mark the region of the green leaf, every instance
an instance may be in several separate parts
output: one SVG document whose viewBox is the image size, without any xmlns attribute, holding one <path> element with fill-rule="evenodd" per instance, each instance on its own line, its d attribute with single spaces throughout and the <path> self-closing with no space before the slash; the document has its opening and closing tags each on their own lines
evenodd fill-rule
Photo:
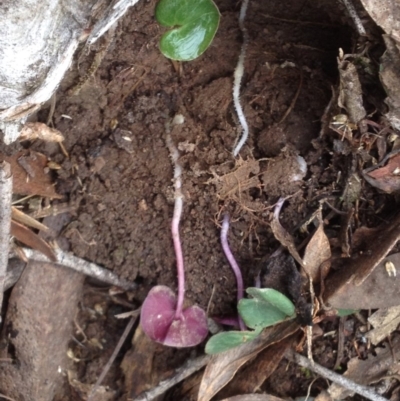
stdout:
<svg viewBox="0 0 400 401">
<path fill-rule="evenodd" d="M 264 301 L 276 308 L 288 316 L 291 316 L 295 314 L 295 307 L 291 300 L 283 294 L 276 290 L 271 288 L 256 288 L 250 287 L 245 291 L 250 295 L 257 299 Z"/>
<path fill-rule="evenodd" d="M 162 25 L 174 28 L 163 35 L 160 42 L 160 48 L 163 54 L 167 57 L 176 60 L 188 61 L 197 58 L 208 48 L 214 37 L 219 24 L 220 15 L 218 9 L 212 0 L 161 0 L 156 7 L 156 19 Z"/>
<path fill-rule="evenodd" d="M 337 309 L 337 316 L 342 317 L 350 315 L 356 312 L 358 312 L 358 310 L 352 309 Z"/>
<path fill-rule="evenodd" d="M 260 331 L 229 331 L 227 332 L 222 332 L 215 335 L 210 338 L 205 347 L 205 352 L 208 354 L 215 354 L 226 351 L 230 349 L 238 346 L 244 343 L 252 340 L 259 335 Z"/>
<path fill-rule="evenodd" d="M 288 317 L 295 317 L 295 308 L 292 302 L 285 296 L 276 290 L 270 289 L 248 288 L 247 293 L 255 298 L 251 299 L 243 299 L 239 301 L 238 308 L 240 315 L 247 326 L 254 329 L 268 327 L 276 324 L 284 320 Z"/>
</svg>

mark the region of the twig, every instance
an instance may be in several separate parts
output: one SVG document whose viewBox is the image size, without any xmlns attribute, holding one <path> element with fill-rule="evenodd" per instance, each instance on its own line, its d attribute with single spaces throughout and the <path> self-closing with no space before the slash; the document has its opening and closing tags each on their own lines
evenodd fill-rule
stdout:
<svg viewBox="0 0 400 401">
<path fill-rule="evenodd" d="M 313 363 L 305 357 L 297 353 L 291 350 L 284 355 L 290 361 L 295 362 L 299 365 L 306 368 L 339 385 L 347 389 L 357 393 L 372 401 L 388 401 L 387 399 L 377 394 L 370 388 L 362 385 L 360 385 L 345 377 L 327 369 L 317 363 Z"/>
<path fill-rule="evenodd" d="M 235 259 L 230 249 L 227 237 L 228 232 L 229 228 L 229 217 L 228 213 L 225 213 L 223 221 L 221 231 L 221 244 L 226 257 L 235 275 L 237 284 L 237 303 L 242 299 L 244 295 L 243 282 L 242 274 L 240 268 Z M 246 326 L 239 315 L 239 325 L 242 330 L 246 330 Z"/>
<path fill-rule="evenodd" d="M 88 396 L 87 401 L 91 401 L 95 395 L 98 388 L 101 384 L 108 372 L 110 368 L 117 356 L 125 341 L 135 322 L 139 314 L 139 309 L 136 314 L 132 316 L 131 320 L 129 322 L 126 327 L 111 356 L 107 363 L 104 367 L 103 370 Z"/>
<path fill-rule="evenodd" d="M 120 287 L 126 290 L 132 290 L 137 288 L 137 284 L 118 277 L 117 275 L 112 272 L 93 263 L 81 259 L 63 251 L 59 248 L 55 246 L 54 252 L 57 259 L 56 265 L 59 265 L 70 268 L 76 271 L 106 283 Z M 30 259 L 43 262 L 49 262 L 50 260 L 40 252 L 29 248 L 22 248 L 23 251 L 27 259 Z"/>
<path fill-rule="evenodd" d="M 355 25 L 357 31 L 360 36 L 366 36 L 366 32 L 364 27 L 351 1 L 352 0 L 342 0 L 343 3 L 347 9 L 349 13 L 349 14 L 353 21 Z"/>
<path fill-rule="evenodd" d="M 185 288 L 185 276 L 183 254 L 179 232 L 179 225 L 183 208 L 182 179 L 181 181 L 182 169 L 179 160 L 180 155 L 178 150 L 172 140 L 170 132 L 170 123 L 166 123 L 166 143 L 170 153 L 174 166 L 175 203 L 173 217 L 171 225 L 171 230 L 174 246 L 176 258 L 178 282 L 178 294 L 175 318 L 179 320 L 182 316 Z M 171 125 L 176 125 L 181 123 L 182 115 L 176 115 L 172 121 Z"/>
<path fill-rule="evenodd" d="M 211 359 L 211 355 L 205 355 L 188 361 L 181 367 L 177 369 L 176 374 L 172 377 L 165 380 L 159 383 L 156 387 L 141 394 L 132 401 L 150 401 L 154 399 L 185 379 L 194 373 L 201 369 L 208 364 Z"/>
<path fill-rule="evenodd" d="M 242 130 L 242 136 L 233 151 L 233 155 L 236 157 L 247 140 L 249 134 L 249 130 L 247 121 L 244 114 L 240 101 L 240 88 L 241 82 L 244 72 L 244 63 L 246 51 L 248 36 L 244 23 L 245 18 L 249 1 L 250 0 L 243 0 L 239 16 L 239 26 L 242 32 L 243 37 L 243 41 L 237 65 L 235 70 L 234 75 L 233 98 L 235 107 L 239 120 Z"/>
<path fill-rule="evenodd" d="M 3 300 L 4 287 L 6 279 L 9 254 L 11 220 L 12 187 L 12 177 L 10 164 L 5 161 L 0 163 L 0 312 L 1 312 Z M 0 317 L 0 323 L 1 321 L 1 315 Z"/>
</svg>

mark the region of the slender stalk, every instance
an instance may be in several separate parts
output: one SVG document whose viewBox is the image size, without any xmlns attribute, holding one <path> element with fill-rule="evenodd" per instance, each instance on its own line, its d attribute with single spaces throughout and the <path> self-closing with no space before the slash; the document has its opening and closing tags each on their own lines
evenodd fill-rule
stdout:
<svg viewBox="0 0 400 401">
<path fill-rule="evenodd" d="M 57 259 L 55 266 L 61 265 L 69 268 L 96 279 L 115 286 L 120 287 L 126 290 L 132 290 L 137 288 L 137 284 L 118 277 L 117 275 L 112 272 L 93 263 L 88 262 L 73 255 L 63 251 L 56 246 L 53 250 Z M 28 248 L 21 248 L 27 259 L 32 259 L 32 260 L 48 262 L 49 260 L 45 255 L 38 251 Z"/>
<path fill-rule="evenodd" d="M 6 279 L 8 262 L 10 238 L 11 218 L 12 188 L 12 177 L 10 164 L 4 161 L 0 165 L 0 313 L 2 308 L 4 288 Z M 1 315 L 0 320 L 1 322 Z"/>
<path fill-rule="evenodd" d="M 182 213 L 183 207 L 182 180 L 181 181 L 182 168 L 178 161 L 180 155 L 178 150 L 173 142 L 171 137 L 169 124 L 167 124 L 166 129 L 167 134 L 166 137 L 166 141 L 174 166 L 175 203 L 173 217 L 171 225 L 171 230 L 175 252 L 177 268 L 178 288 L 177 306 L 175 314 L 175 319 L 181 319 L 182 314 L 185 290 L 185 276 L 183 254 L 179 232 L 179 225 Z"/>
<path fill-rule="evenodd" d="M 242 136 L 233 151 L 233 155 L 236 157 L 247 140 L 249 134 L 249 130 L 247 121 L 244 114 L 240 101 L 240 88 L 242 79 L 244 72 L 244 63 L 245 57 L 248 38 L 247 31 L 245 27 L 244 22 L 248 6 L 249 0 L 243 0 L 240 12 L 239 19 L 239 26 L 242 32 L 243 37 L 243 41 L 239 57 L 237 66 L 234 73 L 233 98 L 235 107 L 239 120 L 242 130 Z"/>
<path fill-rule="evenodd" d="M 228 261 L 235 275 L 237 284 L 237 303 L 243 298 L 244 294 L 243 279 L 242 275 L 241 270 L 232 253 L 230 249 L 227 237 L 228 232 L 229 228 L 229 217 L 228 213 L 225 213 L 223 221 L 221 231 L 221 242 L 223 250 Z M 239 315 L 239 325 L 242 330 L 246 330 L 246 326 Z"/>
<path fill-rule="evenodd" d="M 284 356 L 290 361 L 295 362 L 299 365 L 308 369 L 333 382 L 338 384 L 343 387 L 354 392 L 355 392 L 372 401 L 388 401 L 387 399 L 374 392 L 371 388 L 358 384 L 346 377 L 338 374 L 320 365 L 297 353 L 290 349 Z"/>
</svg>

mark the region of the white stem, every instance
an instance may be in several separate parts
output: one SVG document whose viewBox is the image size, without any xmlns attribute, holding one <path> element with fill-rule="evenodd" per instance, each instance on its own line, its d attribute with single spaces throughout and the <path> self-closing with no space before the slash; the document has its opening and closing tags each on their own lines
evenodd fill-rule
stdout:
<svg viewBox="0 0 400 401">
<path fill-rule="evenodd" d="M 237 66 L 234 73 L 234 77 L 233 96 L 234 104 L 239 120 L 242 130 L 242 135 L 239 141 L 235 147 L 232 154 L 236 157 L 247 140 L 249 134 L 249 130 L 248 126 L 240 101 L 240 88 L 242 79 L 244 72 L 244 63 L 246 51 L 247 43 L 247 32 L 244 23 L 245 18 L 248 6 L 249 0 L 243 0 L 240 12 L 239 19 L 239 26 L 242 32 L 243 37 L 243 41 L 239 57 Z"/>
</svg>

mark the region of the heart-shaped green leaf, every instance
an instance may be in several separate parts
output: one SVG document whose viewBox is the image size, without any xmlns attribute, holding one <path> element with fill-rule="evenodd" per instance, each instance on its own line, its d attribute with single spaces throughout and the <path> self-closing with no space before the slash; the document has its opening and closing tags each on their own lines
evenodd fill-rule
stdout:
<svg viewBox="0 0 400 401">
<path fill-rule="evenodd" d="M 286 318 L 295 316 L 295 308 L 293 304 L 286 296 L 275 290 L 271 289 L 248 288 L 247 293 L 255 298 L 251 299 L 243 299 L 239 301 L 238 308 L 240 315 L 247 326 L 251 328 L 256 329 L 272 326 L 286 319 Z"/>
<path fill-rule="evenodd" d="M 160 48 L 163 54 L 167 57 L 176 60 L 187 61 L 195 59 L 203 53 L 208 47 L 212 41 L 218 28 L 220 15 L 218 9 L 212 0 L 161 0 L 156 7 L 156 19 L 162 25 L 174 28 L 163 35 L 160 42 Z"/>
<path fill-rule="evenodd" d="M 229 331 L 227 332 L 222 332 L 215 335 L 210 338 L 205 347 L 205 352 L 208 354 L 215 354 L 226 351 L 230 349 L 252 340 L 259 335 L 260 331 Z"/>
</svg>

